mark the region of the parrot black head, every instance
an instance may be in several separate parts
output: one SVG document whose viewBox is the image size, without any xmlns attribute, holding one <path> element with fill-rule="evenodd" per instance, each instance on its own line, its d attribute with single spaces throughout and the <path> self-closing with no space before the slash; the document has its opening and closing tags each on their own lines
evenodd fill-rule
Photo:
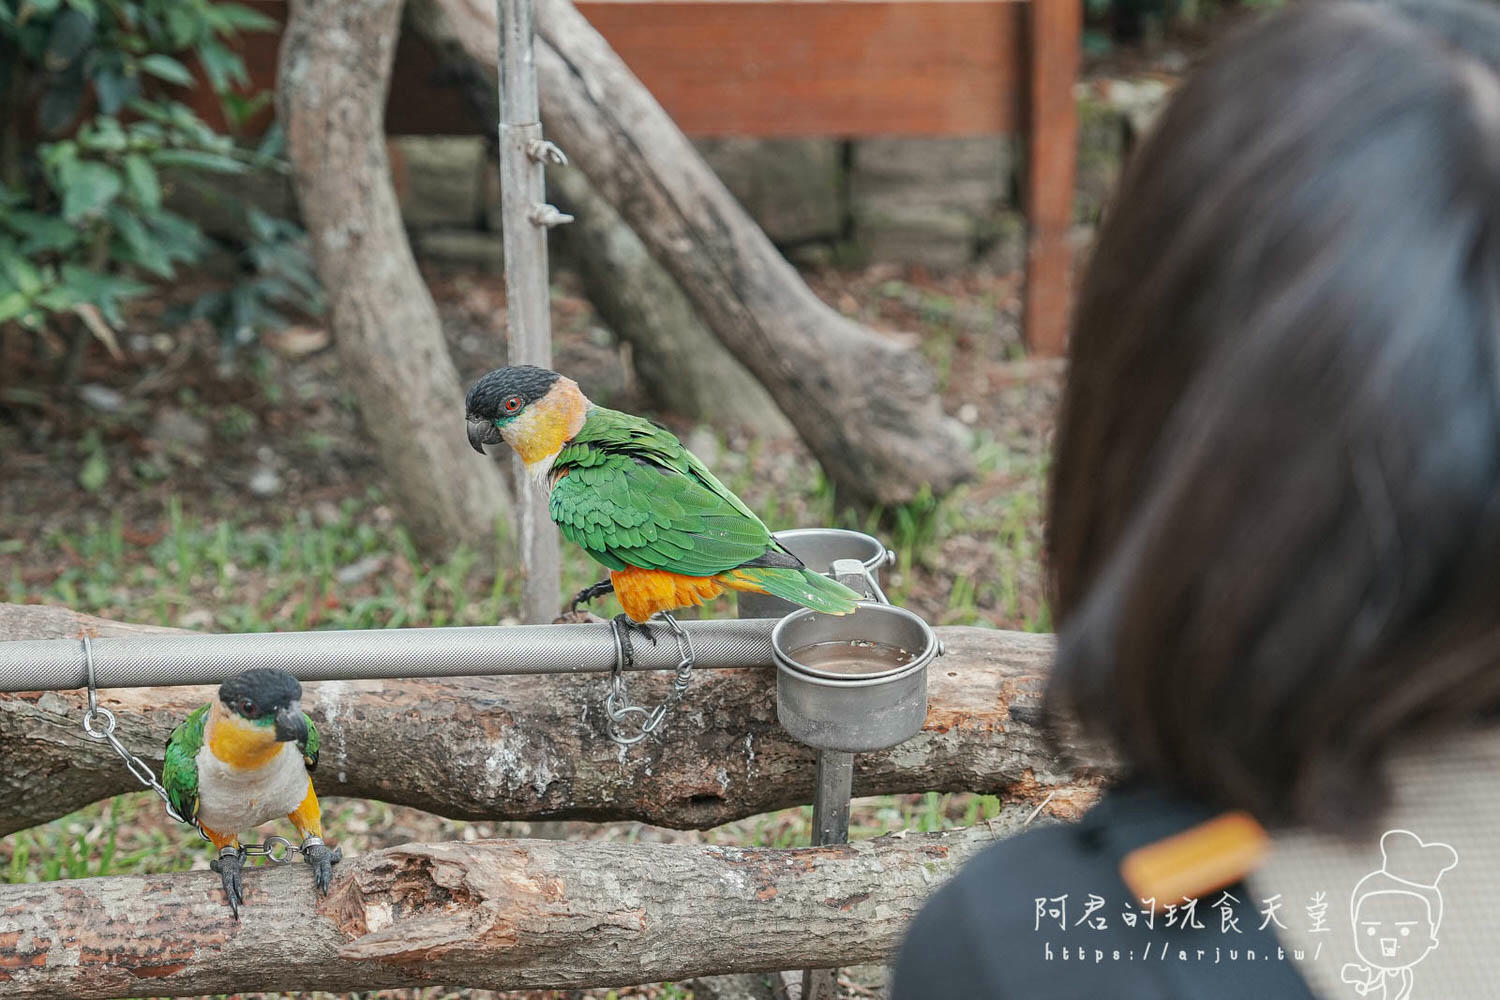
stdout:
<svg viewBox="0 0 1500 1000">
<path fill-rule="evenodd" d="M 277 742 L 293 742 L 307 737 L 307 726 L 300 702 L 302 691 L 299 681 L 289 673 L 275 669 L 257 668 L 244 671 L 224 681 L 219 690 L 219 699 L 230 714 L 258 726 L 273 726 Z"/>
<path fill-rule="evenodd" d="M 550 370 L 533 366 L 522 365 L 498 368 L 483 375 L 468 391 L 465 402 L 468 439 L 472 447 L 481 454 L 485 454 L 483 444 L 499 444 L 503 439 L 502 431 L 535 404 L 547 398 L 560 380 L 576 389 L 576 385 Z"/>
</svg>

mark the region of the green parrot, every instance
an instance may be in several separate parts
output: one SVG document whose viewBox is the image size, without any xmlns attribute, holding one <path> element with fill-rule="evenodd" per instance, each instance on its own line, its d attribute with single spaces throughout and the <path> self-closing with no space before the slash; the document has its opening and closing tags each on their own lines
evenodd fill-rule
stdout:
<svg viewBox="0 0 1500 1000">
<path fill-rule="evenodd" d="M 666 429 L 643 418 L 592 404 L 574 381 L 545 368 L 513 365 L 488 372 L 473 385 L 466 397 L 467 434 L 472 447 L 484 455 L 484 445 L 506 442 L 517 452 L 533 480 L 549 491 L 549 514 L 564 536 L 609 570 L 609 579 L 581 591 L 572 605 L 614 591 L 630 623 L 643 623 L 657 613 L 698 605 L 729 590 L 765 593 L 825 614 L 846 614 L 854 611 L 862 596 L 844 585 L 815 572 L 777 544 L 762 521 Z"/>
<path fill-rule="evenodd" d="M 304 838 L 300 852 L 314 871 L 317 888 L 326 895 L 332 878 L 332 866 L 342 859 L 341 850 L 324 845 L 320 807 L 309 776 L 318 760 L 320 740 L 312 720 L 301 710 L 301 684 L 286 671 L 250 668 L 223 682 L 215 702 L 198 708 L 173 730 L 166 745 L 162 781 L 170 804 L 183 820 L 198 827 L 220 853 L 210 866 L 218 873 L 235 919 L 243 902 L 242 871 L 245 856 L 238 834 L 282 815 L 288 818 Z"/>
</svg>

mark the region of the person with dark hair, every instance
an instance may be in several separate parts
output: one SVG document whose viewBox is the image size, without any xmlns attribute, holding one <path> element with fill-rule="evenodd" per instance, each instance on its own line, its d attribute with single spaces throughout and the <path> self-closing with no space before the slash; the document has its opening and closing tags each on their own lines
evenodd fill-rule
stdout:
<svg viewBox="0 0 1500 1000">
<path fill-rule="evenodd" d="M 913 924 L 896 966 L 892 1000 L 974 997 L 1494 997 L 1500 977 L 1500 933 L 1490 892 L 1500 892 L 1500 731 L 1493 726 L 1500 708 L 1500 5 L 1454 0 L 1328 0 L 1298 4 L 1258 22 L 1220 47 L 1185 81 L 1121 180 L 1079 290 L 1050 494 L 1047 548 L 1059 631 L 1047 709 L 1055 725 L 1075 727 L 1118 762 L 1122 777 L 1078 824 L 1032 829 L 985 852 L 936 895 Z M 1409 845 L 1409 861 L 1381 859 L 1384 844 Z"/>
</svg>

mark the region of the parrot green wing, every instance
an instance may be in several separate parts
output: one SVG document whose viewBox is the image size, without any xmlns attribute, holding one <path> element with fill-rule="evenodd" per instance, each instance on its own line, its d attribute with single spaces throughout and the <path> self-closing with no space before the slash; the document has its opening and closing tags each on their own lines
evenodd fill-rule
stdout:
<svg viewBox="0 0 1500 1000">
<path fill-rule="evenodd" d="M 766 526 L 667 430 L 639 417 L 595 407 L 579 433 L 559 454 L 552 468 L 557 479 L 550 496 L 549 513 L 564 535 L 608 568 L 616 570 L 631 566 L 695 576 L 713 576 L 764 556 L 775 545 Z"/>
<path fill-rule="evenodd" d="M 304 718 L 307 725 L 307 736 L 298 742 L 298 747 L 303 756 L 308 772 L 314 772 L 318 761 L 320 748 L 320 737 L 311 717 L 304 713 Z"/>
<path fill-rule="evenodd" d="M 209 706 L 205 705 L 195 710 L 173 730 L 166 745 L 162 775 L 162 783 L 171 806 L 187 822 L 194 823 L 198 806 L 198 774 L 196 758 L 202 746 Z"/>
</svg>

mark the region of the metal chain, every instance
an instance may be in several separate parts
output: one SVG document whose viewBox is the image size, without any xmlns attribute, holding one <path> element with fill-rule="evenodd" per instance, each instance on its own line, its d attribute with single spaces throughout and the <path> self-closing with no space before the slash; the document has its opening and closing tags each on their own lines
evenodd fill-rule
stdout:
<svg viewBox="0 0 1500 1000">
<path fill-rule="evenodd" d="M 612 627 L 616 649 L 616 658 L 604 706 L 610 720 L 607 727 L 609 738 L 623 746 L 635 745 L 659 729 L 669 711 L 681 701 L 689 685 L 696 660 L 696 654 L 690 637 L 671 614 L 662 613 L 658 616 L 670 628 L 677 643 L 680 657 L 670 690 L 664 700 L 653 709 L 633 704 L 626 691 L 624 679 L 625 653 L 623 630 L 628 626 L 613 620 Z"/>
<path fill-rule="evenodd" d="M 290 860 L 290 854 L 304 854 L 307 848 L 324 844 L 322 840 L 316 837 L 308 837 L 301 846 L 292 844 L 287 838 L 277 835 L 271 835 L 259 844 L 242 845 L 241 852 L 246 857 L 257 856 L 265 857 L 270 861 L 276 863 L 284 863 Z"/>
<path fill-rule="evenodd" d="M 202 840 L 209 841 L 208 836 L 200 824 L 181 815 L 172 803 L 166 789 L 159 781 L 149 763 L 125 747 L 115 735 L 118 720 L 111 710 L 98 704 L 91 637 L 84 635 L 83 641 L 88 683 L 87 695 L 88 707 L 83 718 L 82 727 L 88 737 L 96 741 L 107 742 L 126 765 L 131 774 L 143 785 L 155 792 L 163 802 L 167 815 L 175 821 L 193 825 Z M 291 853 L 301 853 L 302 849 L 281 836 L 270 836 L 261 844 L 242 845 L 241 851 L 247 856 L 264 856 L 273 862 L 282 863 L 287 861 Z"/>
</svg>

